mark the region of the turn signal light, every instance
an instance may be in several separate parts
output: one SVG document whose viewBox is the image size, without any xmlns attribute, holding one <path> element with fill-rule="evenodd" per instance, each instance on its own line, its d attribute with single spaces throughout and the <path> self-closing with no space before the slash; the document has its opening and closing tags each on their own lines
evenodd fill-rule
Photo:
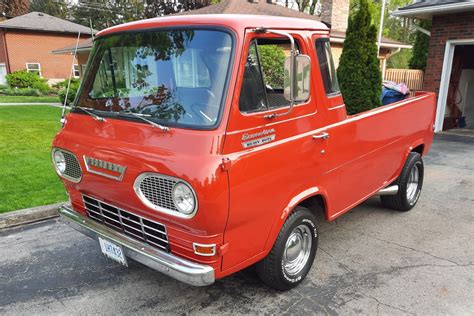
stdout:
<svg viewBox="0 0 474 316">
<path fill-rule="evenodd" d="M 216 253 L 216 245 L 214 244 L 203 244 L 193 243 L 193 245 L 194 253 L 201 256 L 214 256 Z"/>
</svg>

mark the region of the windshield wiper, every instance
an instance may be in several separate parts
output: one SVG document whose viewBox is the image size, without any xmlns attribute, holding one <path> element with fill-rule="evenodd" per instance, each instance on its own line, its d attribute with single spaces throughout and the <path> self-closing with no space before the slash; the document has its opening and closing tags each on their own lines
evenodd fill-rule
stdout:
<svg viewBox="0 0 474 316">
<path fill-rule="evenodd" d="M 106 119 L 92 112 L 90 112 L 94 110 L 95 109 L 80 107 L 76 106 L 75 109 L 79 109 L 93 117 L 96 120 L 102 122 L 106 122 Z"/>
<path fill-rule="evenodd" d="M 123 114 L 132 116 L 142 120 L 148 123 L 154 127 L 158 128 L 165 132 L 169 131 L 169 127 L 164 126 L 147 119 L 145 116 L 151 116 L 149 115 L 134 113 L 129 111 L 119 112 L 119 115 L 123 115 Z"/>
</svg>

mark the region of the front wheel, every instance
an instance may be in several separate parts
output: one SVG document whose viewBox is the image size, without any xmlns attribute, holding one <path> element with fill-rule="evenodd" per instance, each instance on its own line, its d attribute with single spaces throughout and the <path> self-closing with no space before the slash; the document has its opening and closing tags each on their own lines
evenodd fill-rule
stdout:
<svg viewBox="0 0 474 316">
<path fill-rule="evenodd" d="M 381 196 L 381 201 L 386 207 L 402 211 L 407 211 L 413 208 L 417 202 L 421 193 L 424 175 L 424 165 L 420 154 L 414 152 L 410 153 L 399 177 L 394 184 L 398 184 L 399 190 L 397 194 L 392 196 L 389 195 L 385 196 Z"/>
<path fill-rule="evenodd" d="M 270 253 L 261 261 L 256 266 L 257 272 L 262 281 L 271 287 L 283 291 L 288 290 L 301 283 L 308 273 L 313 263 L 316 253 L 318 242 L 318 235 L 315 223 L 315 216 L 306 208 L 298 206 L 285 222 Z"/>
</svg>

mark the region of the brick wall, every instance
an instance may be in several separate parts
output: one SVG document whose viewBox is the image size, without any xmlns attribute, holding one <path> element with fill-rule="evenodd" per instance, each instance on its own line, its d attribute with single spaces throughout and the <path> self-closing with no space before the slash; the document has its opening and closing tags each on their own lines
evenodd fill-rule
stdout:
<svg viewBox="0 0 474 316">
<path fill-rule="evenodd" d="M 429 46 L 429 52 L 424 80 L 424 90 L 439 93 L 439 88 L 443 64 L 444 54 L 447 40 L 462 39 L 474 39 L 474 12 L 472 13 L 454 14 L 443 16 L 437 16 L 433 17 L 433 23 Z"/>
<path fill-rule="evenodd" d="M 56 81 L 60 79 L 64 79 L 69 76 L 72 62 L 72 55 L 53 55 L 51 51 L 76 43 L 77 35 L 31 32 L 11 31 L 7 31 L 5 35 L 7 46 L 10 69 L 11 73 L 18 70 L 26 69 L 26 63 L 40 63 L 42 77 Z"/>
</svg>

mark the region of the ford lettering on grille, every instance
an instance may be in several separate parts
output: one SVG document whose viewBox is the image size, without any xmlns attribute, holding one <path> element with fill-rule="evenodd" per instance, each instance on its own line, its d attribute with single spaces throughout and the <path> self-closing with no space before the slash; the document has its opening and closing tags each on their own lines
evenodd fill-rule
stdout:
<svg viewBox="0 0 474 316">
<path fill-rule="evenodd" d="M 102 176 L 119 181 L 122 181 L 124 175 L 127 168 L 123 166 L 113 163 L 95 158 L 89 157 L 87 156 L 83 156 L 87 171 Z"/>
</svg>

